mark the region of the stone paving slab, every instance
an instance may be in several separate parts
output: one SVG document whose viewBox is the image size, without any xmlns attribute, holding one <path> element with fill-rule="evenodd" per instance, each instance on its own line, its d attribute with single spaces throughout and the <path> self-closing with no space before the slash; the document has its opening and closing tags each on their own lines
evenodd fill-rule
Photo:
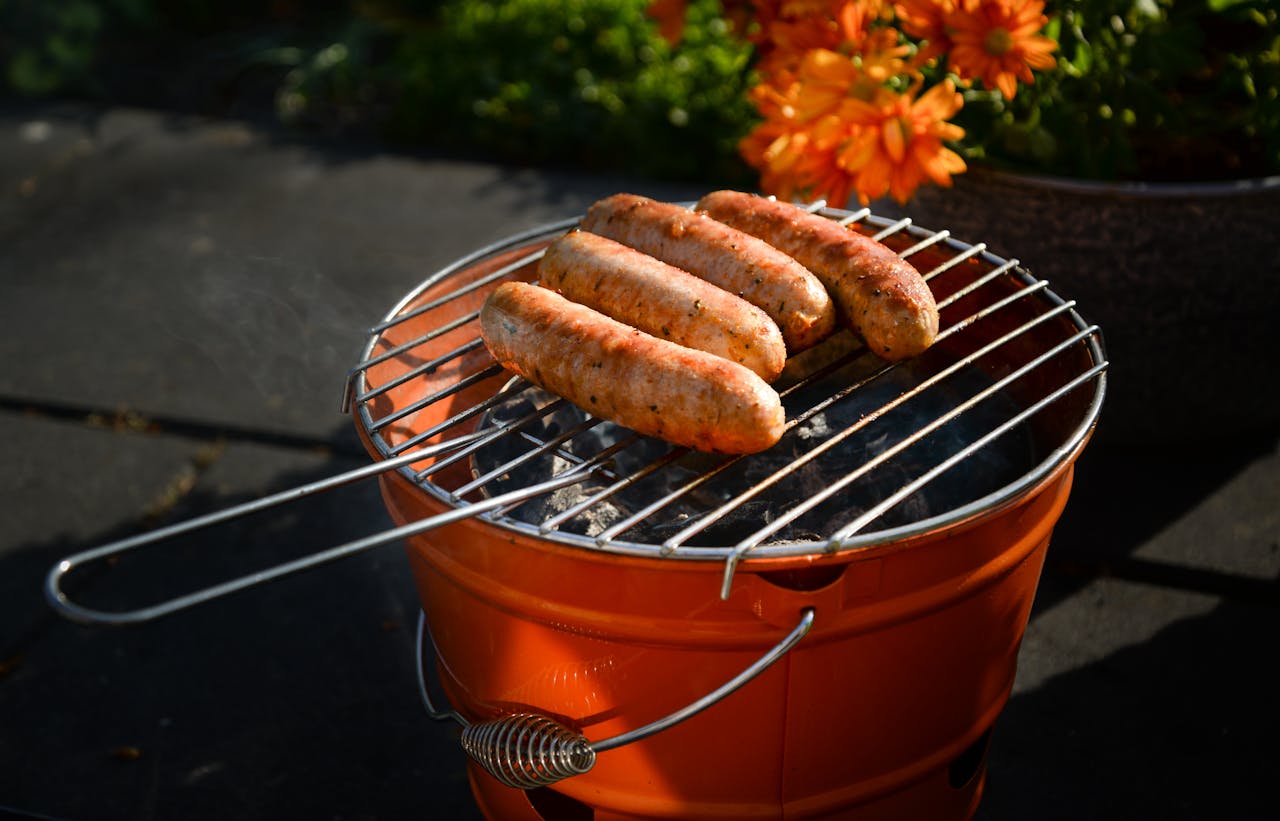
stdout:
<svg viewBox="0 0 1280 821">
<path fill-rule="evenodd" d="M 1276 755 L 1272 742 L 1280 726 L 1273 700 L 1280 678 L 1266 648 L 1279 623 L 1274 602 L 1241 602 L 1206 593 L 1106 577 L 1058 591 L 1064 579 L 1048 571 L 1042 583 L 1042 595 L 1021 648 L 1016 688 L 992 735 L 988 787 L 977 821 L 1030 818 L 1046 821 L 1141 818 L 1258 821 L 1274 817 Z"/>
<path fill-rule="evenodd" d="M 1274 443 L 1270 450 L 1261 450 L 1255 458 L 1240 465 L 1237 473 L 1226 478 L 1210 497 L 1197 500 L 1172 522 L 1133 552 L 1134 558 L 1175 561 L 1181 566 L 1259 580 L 1272 581 L 1280 577 L 1280 481 L 1280 444 Z M 1187 467 L 1198 469 L 1193 460 Z"/>
<path fill-rule="evenodd" d="M 1275 583 L 1280 577 L 1280 455 L 1280 436 L 1253 436 L 1182 443 L 1177 448 L 1164 445 L 1129 447 L 1097 441 L 1088 447 L 1079 462 L 1072 496 L 1055 535 L 1055 556 L 1060 564 L 1081 563 L 1093 566 L 1101 572 L 1146 572 L 1145 580 L 1224 595 L 1254 598 L 1273 596 Z"/>
<path fill-rule="evenodd" d="M 4 481 L 6 504 L 32 513 L 10 518 L 16 528 L 0 542 L 0 661 L 6 668 L 0 679 L 0 808 L 60 818 L 401 817 L 439 811 L 439 817 L 478 818 L 463 776 L 456 739 L 429 722 L 418 700 L 412 654 L 417 601 L 400 545 L 391 545 L 147 624 L 120 628 L 86 628 L 66 622 L 44 606 L 40 593 L 43 575 L 60 557 L 109 539 L 310 481 L 358 465 L 354 459 L 251 444 L 215 444 L 105 427 L 29 418 L 7 421 L 1 429 L 10 451 L 22 441 L 23 468 Z M 257 523 L 165 544 L 67 579 L 77 602 L 113 609 L 142 605 L 311 551 L 319 538 L 343 542 L 389 525 L 371 484 Z M 67 518 L 55 522 L 49 496 L 75 488 L 77 499 L 63 498 Z M 103 469 L 85 475 L 86 463 Z"/>
<path fill-rule="evenodd" d="M 206 123 L 130 110 L 109 110 L 96 115 L 14 114 L 0 117 L 0 180 L 8 186 L 0 210 L 0 269 L 6 272 L 0 304 L 0 394 L 98 408 L 129 407 L 144 413 L 326 438 L 333 434 L 345 376 L 365 342 L 364 333 L 430 272 L 507 234 L 570 217 L 625 183 L 615 179 L 549 174 L 505 167 L 285 143 L 237 123 Z M 636 192 L 677 199 L 694 195 L 688 187 L 648 185 Z"/>
</svg>

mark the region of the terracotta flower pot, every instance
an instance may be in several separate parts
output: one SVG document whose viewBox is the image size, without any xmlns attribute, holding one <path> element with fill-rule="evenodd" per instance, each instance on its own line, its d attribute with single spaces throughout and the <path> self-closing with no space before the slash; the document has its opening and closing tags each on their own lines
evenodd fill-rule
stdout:
<svg viewBox="0 0 1280 821">
<path fill-rule="evenodd" d="M 1107 184 L 1015 175 L 973 168 L 956 179 L 953 189 L 922 186 L 906 206 L 877 202 L 875 211 L 892 216 L 908 216 L 924 228 L 949 230 L 964 242 L 984 242 L 996 255 L 1019 260 L 1065 298 L 1077 300 L 1082 312 L 1101 327 L 1110 359 L 1108 406 L 1099 426 L 1099 437 L 1145 442 L 1273 428 L 1280 422 L 1280 344 L 1275 333 L 1280 324 L 1280 177 L 1225 183 L 1165 184 Z"/>
</svg>

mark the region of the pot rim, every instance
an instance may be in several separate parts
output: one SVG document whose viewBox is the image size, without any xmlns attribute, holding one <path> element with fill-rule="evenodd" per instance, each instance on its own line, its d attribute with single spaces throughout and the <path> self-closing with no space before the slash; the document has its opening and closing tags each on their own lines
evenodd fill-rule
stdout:
<svg viewBox="0 0 1280 821">
<path fill-rule="evenodd" d="M 1213 198 L 1280 192 L 1280 175 L 1222 180 L 1177 182 L 1139 181 L 1110 181 L 1065 177 L 1053 175 L 1020 172 L 982 166 L 972 166 L 961 178 L 979 179 L 984 177 L 1014 186 L 1042 188 L 1085 196 L 1124 197 L 1139 199 Z"/>
</svg>

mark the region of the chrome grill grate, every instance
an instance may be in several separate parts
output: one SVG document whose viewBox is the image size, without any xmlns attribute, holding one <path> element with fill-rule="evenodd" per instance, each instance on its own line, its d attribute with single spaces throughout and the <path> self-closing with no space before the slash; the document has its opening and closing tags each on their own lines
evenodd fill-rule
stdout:
<svg viewBox="0 0 1280 821">
<path fill-rule="evenodd" d="M 395 458 L 427 443 L 472 436 L 427 468 L 400 467 L 403 476 L 458 510 L 480 498 L 505 501 L 478 515 L 493 523 L 590 549 L 619 553 L 726 561 L 726 587 L 742 558 L 842 551 L 920 533 L 1003 503 L 1053 470 L 1084 444 L 1101 404 L 1106 368 L 1099 330 L 1015 261 L 1000 259 L 984 248 L 899 221 L 818 206 L 821 213 L 884 241 L 921 269 L 937 296 L 943 322 L 935 348 L 911 362 L 887 364 L 850 341 L 833 342 L 795 358 L 777 386 L 787 409 L 787 434 L 772 450 L 747 456 L 715 457 L 648 440 L 581 413 L 516 377 L 470 404 L 453 402 L 462 391 L 503 376 L 478 337 L 478 310 L 459 308 L 508 278 L 534 279 L 543 244 L 576 225 L 573 219 L 520 235 L 477 252 L 430 277 L 372 330 L 363 361 L 350 372 L 344 408 L 352 408 L 383 458 Z M 963 473 L 1000 442 L 1030 441 L 1036 452 L 998 487 L 984 488 Z M 931 504 L 922 517 L 892 516 L 949 476 L 961 485 L 980 488 L 978 496 Z M 705 537 L 733 517 L 755 523 L 730 542 Z M 425 391 L 414 391 L 413 384 L 467 359 L 473 363 Z M 821 488 L 796 497 L 786 489 L 804 472 L 815 472 Z M 797 527 L 823 507 L 847 511 L 845 520 L 824 519 L 823 528 Z M 878 448 L 849 465 L 849 449 L 874 430 Z M 895 473 L 894 485 L 875 484 L 866 500 L 849 502 L 876 474 Z M 448 468 L 466 465 L 472 478 L 459 485 L 437 480 Z M 578 486 L 568 501 L 549 509 L 544 502 L 570 485 Z M 421 430 L 412 426 L 416 414 L 446 406 Z M 924 418 L 910 408 L 945 393 Z M 496 260 L 502 263 L 473 278 L 458 277 Z M 404 397 L 383 412 L 380 400 L 397 391 Z M 829 429 L 830 412 L 846 408 L 838 429 Z M 421 359 L 386 372 L 379 366 Z M 757 505 L 768 496 L 775 497 L 762 514 Z M 945 429 L 949 445 L 935 444 Z M 393 335 L 412 326 L 408 339 Z M 791 453 L 778 463 L 776 451 Z"/>
</svg>

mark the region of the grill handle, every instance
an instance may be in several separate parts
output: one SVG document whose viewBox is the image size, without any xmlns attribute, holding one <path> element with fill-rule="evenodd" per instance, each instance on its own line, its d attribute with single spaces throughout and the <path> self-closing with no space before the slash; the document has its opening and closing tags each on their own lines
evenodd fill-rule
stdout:
<svg viewBox="0 0 1280 821">
<path fill-rule="evenodd" d="M 717 703 L 753 679 L 793 648 L 812 628 L 815 612 L 812 607 L 803 609 L 799 623 L 777 644 L 741 672 L 715 690 L 674 713 L 638 728 L 607 739 L 593 741 L 548 717 L 532 713 L 513 714 L 481 722 L 471 722 L 453 709 L 437 709 L 429 691 L 423 652 L 429 635 L 424 614 L 420 612 L 417 625 L 416 664 L 419 691 L 428 715 L 435 720 L 453 719 L 462 727 L 461 744 L 465 752 L 499 782 L 516 789 L 530 789 L 551 785 L 572 776 L 588 772 L 594 765 L 597 754 L 641 740 L 671 727 Z"/>
<path fill-rule="evenodd" d="M 152 544 L 363 480 L 474 443 L 491 433 L 478 431 L 265 497 L 70 555 L 57 562 L 46 576 L 44 592 L 49 605 L 63 617 L 82 624 L 115 626 L 147 622 L 275 579 L 360 553 L 382 544 L 415 535 L 509 505 L 513 505 L 586 479 L 591 473 L 589 465 L 573 467 L 541 483 L 458 507 L 447 512 L 393 528 L 145 607 L 112 611 L 91 608 L 71 600 L 62 587 L 63 577 L 80 566 L 107 559 Z"/>
</svg>

